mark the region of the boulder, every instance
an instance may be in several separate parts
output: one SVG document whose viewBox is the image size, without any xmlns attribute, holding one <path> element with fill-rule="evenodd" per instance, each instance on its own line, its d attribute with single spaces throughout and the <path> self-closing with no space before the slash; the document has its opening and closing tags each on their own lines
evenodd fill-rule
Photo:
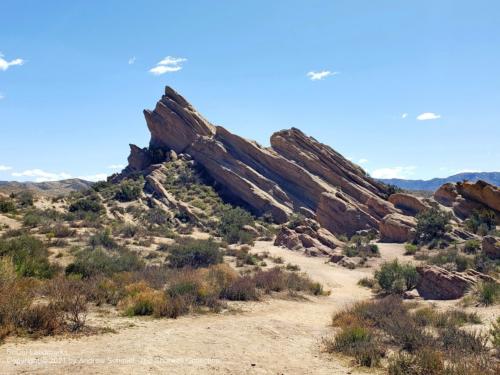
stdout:
<svg viewBox="0 0 500 375">
<path fill-rule="evenodd" d="M 417 287 L 420 296 L 425 299 L 448 300 L 457 299 L 463 297 L 466 292 L 479 281 L 490 281 L 495 280 L 488 276 L 473 270 L 468 270 L 465 272 L 453 272 L 437 266 L 431 266 L 428 265 L 416 267 L 420 277 Z"/>
<path fill-rule="evenodd" d="M 451 208 L 456 199 L 458 195 L 458 193 L 456 189 L 455 184 L 451 183 L 444 183 L 434 194 L 434 199 L 443 205 Z"/>
<path fill-rule="evenodd" d="M 302 244 L 299 238 L 299 234 L 283 225 L 277 234 L 274 243 L 275 246 L 283 246 L 291 250 L 297 250 L 302 248 Z"/>
<path fill-rule="evenodd" d="M 428 208 L 429 208 L 424 202 L 423 200 L 419 198 L 409 194 L 401 193 L 396 193 L 391 195 L 388 199 L 396 208 L 400 209 L 407 215 L 415 215 Z"/>
<path fill-rule="evenodd" d="M 416 220 L 412 217 L 399 214 L 389 214 L 382 219 L 379 224 L 379 228 L 381 236 L 381 241 L 386 242 L 405 242 L 413 240 L 415 234 Z"/>
<path fill-rule="evenodd" d="M 500 257 L 500 242 L 496 237 L 492 236 L 485 236 L 482 241 L 482 252 L 488 257 L 492 259 L 499 259 Z"/>
<path fill-rule="evenodd" d="M 141 171 L 145 169 L 152 164 L 152 159 L 147 149 L 146 148 L 142 149 L 137 146 L 133 144 L 130 144 L 130 154 L 128 157 L 128 167 L 131 172 L 136 172 Z"/>
</svg>

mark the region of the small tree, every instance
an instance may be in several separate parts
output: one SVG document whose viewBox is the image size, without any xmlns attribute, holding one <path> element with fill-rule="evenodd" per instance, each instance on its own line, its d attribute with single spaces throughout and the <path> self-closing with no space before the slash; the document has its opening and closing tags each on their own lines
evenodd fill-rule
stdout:
<svg viewBox="0 0 500 375">
<path fill-rule="evenodd" d="M 419 277 L 415 267 L 409 263 L 405 264 L 400 264 L 396 258 L 394 261 L 382 264 L 380 270 L 375 272 L 375 278 L 383 290 L 389 293 L 399 294 L 412 289 L 416 287 Z"/>
<path fill-rule="evenodd" d="M 434 208 L 430 208 L 419 213 L 416 217 L 417 222 L 416 233 L 416 238 L 418 242 L 426 243 L 435 239 L 442 238 L 444 234 L 448 231 L 448 227 L 450 216 L 449 214 L 438 209 Z"/>
</svg>

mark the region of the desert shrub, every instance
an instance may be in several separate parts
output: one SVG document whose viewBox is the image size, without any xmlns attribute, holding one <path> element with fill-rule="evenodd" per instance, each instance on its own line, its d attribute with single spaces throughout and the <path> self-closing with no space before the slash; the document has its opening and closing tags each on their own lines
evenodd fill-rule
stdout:
<svg viewBox="0 0 500 375">
<path fill-rule="evenodd" d="M 215 242 L 211 239 L 207 240 L 199 240 L 188 238 L 181 240 L 177 243 L 169 248 L 169 253 L 168 260 L 171 267 L 180 268 L 188 266 L 194 268 L 205 267 L 222 262 L 222 253 L 219 249 L 219 244 Z"/>
<path fill-rule="evenodd" d="M 33 194 L 29 191 L 22 191 L 14 195 L 20 206 L 25 207 L 33 206 L 34 202 L 34 198 Z"/>
<path fill-rule="evenodd" d="M 388 293 L 402 293 L 405 291 L 413 289 L 416 285 L 419 277 L 415 267 L 410 264 L 400 264 L 396 258 L 396 260 L 382 264 L 381 269 L 375 272 L 375 278 L 382 289 Z"/>
<path fill-rule="evenodd" d="M 288 224 L 287 222 L 287 227 L 290 229 L 294 229 L 299 226 L 304 224 L 303 223 L 305 222 L 305 218 L 302 214 L 298 213 L 293 213 L 290 217 Z"/>
<path fill-rule="evenodd" d="M 425 210 L 416 215 L 417 224 L 416 229 L 416 241 L 423 243 L 427 243 L 433 240 L 442 238 L 448 230 L 450 215 L 447 213 L 435 208 L 432 208 Z"/>
<path fill-rule="evenodd" d="M 240 277 L 236 279 L 224 288 L 221 293 L 221 298 L 240 301 L 257 300 L 258 296 L 255 280 L 250 276 L 246 275 L 247 276 Z"/>
<path fill-rule="evenodd" d="M 466 256 L 462 254 L 456 249 L 448 249 L 446 250 L 441 250 L 435 255 L 431 256 L 427 259 L 427 263 L 429 264 L 441 266 L 448 269 L 452 271 L 456 270 L 461 272 L 473 266 L 473 259 Z"/>
<path fill-rule="evenodd" d="M 92 213 L 99 214 L 104 211 L 104 207 L 102 204 L 98 195 L 94 193 L 91 193 L 81 198 L 70 204 L 68 210 L 71 212 L 83 214 L 86 213 Z"/>
<path fill-rule="evenodd" d="M 485 353 L 488 349 L 487 345 L 488 339 L 487 335 L 477 332 L 470 332 L 455 327 L 451 327 L 442 331 L 440 337 L 444 349 L 453 353 L 466 355 L 471 354 L 480 354 Z"/>
<path fill-rule="evenodd" d="M 11 257 L 16 270 L 17 274 L 21 276 L 41 278 L 49 278 L 53 276 L 57 270 L 56 266 L 50 264 L 48 260 L 48 251 L 46 247 L 41 241 L 34 237 L 29 235 L 23 235 L 19 237 L 6 240 L 0 240 L 0 257 Z"/>
<path fill-rule="evenodd" d="M 380 344 L 375 341 L 375 337 L 371 331 L 365 327 L 355 326 L 343 327 L 339 333 L 335 336 L 333 341 L 329 340 L 325 341 L 327 352 L 339 352 L 348 355 L 353 356 L 358 364 L 368 367 L 373 367 L 378 365 L 385 351 Z"/>
<path fill-rule="evenodd" d="M 135 225 L 130 223 L 126 223 L 118 229 L 119 234 L 120 234 L 125 238 L 130 238 L 134 237 L 138 234 L 140 230 L 138 226 Z"/>
<path fill-rule="evenodd" d="M 256 285 L 259 289 L 263 289 L 266 293 L 275 292 L 279 292 L 285 290 L 287 286 L 287 282 L 286 275 L 279 267 L 275 267 L 271 269 L 264 271 L 260 270 L 256 272 L 254 276 L 254 280 Z"/>
<path fill-rule="evenodd" d="M 62 312 L 54 304 L 50 303 L 51 304 L 39 304 L 28 307 L 21 312 L 19 326 L 29 334 L 37 336 L 45 336 L 55 334 L 63 329 L 64 319 Z"/>
<path fill-rule="evenodd" d="M 65 225 L 61 223 L 56 223 L 51 229 L 51 233 L 57 238 L 64 238 L 73 236 L 75 234 L 75 230 L 73 230 L 66 225 Z"/>
<path fill-rule="evenodd" d="M 490 331 L 489 330 L 490 334 L 491 341 L 493 346 L 497 351 L 497 354 L 500 354 L 498 352 L 500 349 L 500 316 L 498 316 L 496 322 L 493 322 Z"/>
<path fill-rule="evenodd" d="M 441 353 L 431 349 L 423 349 L 414 355 L 402 352 L 392 356 L 389 361 L 388 370 L 388 375 L 439 375 L 444 374 L 445 367 L 443 357 Z"/>
<path fill-rule="evenodd" d="M 84 281 L 73 278 L 59 277 L 52 280 L 48 287 L 49 294 L 55 308 L 64 313 L 64 318 L 68 325 L 71 331 L 77 331 L 83 328 L 85 324 L 87 315 L 87 307 L 88 297 L 87 290 L 88 286 Z"/>
<path fill-rule="evenodd" d="M 136 284 L 132 284 L 126 287 L 128 295 L 120 302 L 119 307 L 123 310 L 125 315 L 130 316 L 137 316 L 154 315 L 158 317 L 166 315 L 166 298 L 164 293 L 153 289 L 142 283 L 138 283 Z"/>
<path fill-rule="evenodd" d="M 366 277 L 364 277 L 359 280 L 357 284 L 364 287 L 371 288 L 375 287 L 377 283 L 375 279 Z"/>
<path fill-rule="evenodd" d="M 230 207 L 223 210 L 221 216 L 218 228 L 218 232 L 224 240 L 231 244 L 239 242 L 244 243 L 253 243 L 254 235 L 242 229 L 247 225 L 254 226 L 254 218 L 249 212 L 239 207 Z"/>
<path fill-rule="evenodd" d="M 406 243 L 404 246 L 405 250 L 404 255 L 413 255 L 418 251 L 418 247 L 414 244 L 410 243 Z"/>
<path fill-rule="evenodd" d="M 490 281 L 492 282 L 484 282 L 479 284 L 475 289 L 475 294 L 477 298 L 480 303 L 487 306 L 492 305 L 497 303 L 500 296 L 500 284 L 496 282 Z"/>
<path fill-rule="evenodd" d="M 0 213 L 7 213 L 14 212 L 16 209 L 15 203 L 10 199 L 0 198 Z"/>
<path fill-rule="evenodd" d="M 480 242 L 481 241 L 472 239 L 473 240 L 467 240 L 465 243 L 463 248 L 465 253 L 476 253 L 480 250 L 481 246 Z"/>
<path fill-rule="evenodd" d="M 465 221 L 465 225 L 467 229 L 475 233 L 482 235 L 486 235 L 490 231 L 495 229 L 496 225 L 496 216 L 494 212 L 486 209 L 480 210 L 474 210 L 469 218 Z"/>
<path fill-rule="evenodd" d="M 107 249 L 113 249 L 118 247 L 118 245 L 114 239 L 113 238 L 111 232 L 107 227 L 105 230 L 97 232 L 96 234 L 92 235 L 89 239 L 89 245 L 94 249 L 98 247 L 103 247 Z"/>
<path fill-rule="evenodd" d="M 102 248 L 97 248 L 95 249 L 86 249 L 77 253 L 75 261 L 66 267 L 66 274 L 78 274 L 85 278 L 100 275 L 111 275 L 118 272 L 139 270 L 143 267 L 143 263 L 134 252 L 122 249 L 118 254 L 109 255 Z"/>
<path fill-rule="evenodd" d="M 300 271 L 300 266 L 296 265 L 297 264 L 287 263 L 286 268 L 285 266 L 286 270 L 294 272 L 299 271 Z"/>
<path fill-rule="evenodd" d="M 119 188 L 115 195 L 115 199 L 124 202 L 129 202 L 138 199 L 142 192 L 143 182 L 142 178 L 137 181 L 129 180 L 125 180 L 120 183 Z"/>
</svg>

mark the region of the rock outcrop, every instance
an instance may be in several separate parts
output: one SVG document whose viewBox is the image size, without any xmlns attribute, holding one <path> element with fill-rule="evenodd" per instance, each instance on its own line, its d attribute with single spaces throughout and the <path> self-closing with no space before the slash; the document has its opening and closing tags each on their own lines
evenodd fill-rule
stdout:
<svg viewBox="0 0 500 375">
<path fill-rule="evenodd" d="M 276 222 L 285 223 L 293 212 L 302 212 L 317 220 L 323 228 L 335 234 L 351 235 L 360 230 L 378 228 L 380 222 L 386 215 L 401 213 L 388 199 L 386 186 L 369 177 L 361 168 L 343 157 L 331 148 L 306 135 L 296 128 L 277 132 L 271 136 L 271 147 L 264 147 L 233 134 L 221 126 L 214 126 L 205 119 L 181 96 L 168 86 L 153 111 L 143 111 L 151 134 L 148 154 L 133 146 L 128 171 L 136 171 L 150 162 L 160 162 L 162 157 L 172 150 L 178 153 L 189 154 L 213 181 L 219 192 L 229 202 L 244 206 L 257 215 L 271 215 Z M 398 215 L 393 221 L 400 220 Z"/>
<path fill-rule="evenodd" d="M 409 194 L 401 193 L 396 193 L 389 196 L 388 200 L 397 208 L 401 210 L 408 215 L 415 215 L 426 209 L 430 208 L 423 200 L 415 196 Z"/>
<path fill-rule="evenodd" d="M 444 205 L 452 208 L 455 215 L 461 219 L 466 219 L 472 214 L 474 210 L 480 210 L 485 209 L 493 211 L 496 215 L 498 224 L 500 221 L 500 188 L 480 180 L 474 183 L 468 182 L 459 182 L 455 184 L 449 183 L 442 185 L 434 194 L 435 200 Z"/>
<path fill-rule="evenodd" d="M 492 259 L 500 259 L 500 241 L 496 238 L 492 236 L 485 236 L 482 241 L 482 252 L 488 257 Z"/>
<path fill-rule="evenodd" d="M 401 215 L 401 214 L 394 213 L 386 216 L 380 221 L 379 226 L 380 233 L 381 237 L 381 241 L 386 242 L 401 242 L 399 243 L 410 241 L 414 239 L 415 233 L 416 221 L 413 217 Z"/>
<path fill-rule="evenodd" d="M 464 272 L 452 272 L 440 267 L 434 266 L 418 266 L 417 271 L 421 277 L 417 285 L 417 289 L 420 296 L 426 299 L 445 300 L 457 299 L 463 297 L 466 292 L 479 281 L 495 281 L 491 277 L 470 269 Z"/>
</svg>

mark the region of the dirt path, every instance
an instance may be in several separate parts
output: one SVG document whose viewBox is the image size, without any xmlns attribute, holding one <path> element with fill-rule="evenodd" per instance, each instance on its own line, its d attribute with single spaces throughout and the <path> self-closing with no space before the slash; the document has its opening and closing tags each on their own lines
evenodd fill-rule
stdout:
<svg viewBox="0 0 500 375">
<path fill-rule="evenodd" d="M 267 300 L 263 302 L 242 304 L 242 312 L 182 317 L 176 320 L 134 319 L 136 327 L 121 329 L 116 333 L 72 339 L 45 338 L 37 341 L 14 339 L 0 347 L 0 373 L 61 374 L 71 373 L 86 374 L 259 374 L 336 374 L 359 373 L 359 369 L 351 368 L 348 361 L 340 361 L 320 352 L 321 339 L 331 331 L 328 326 L 332 313 L 355 301 L 370 297 L 369 291 L 356 285 L 359 278 L 371 274 L 369 269 L 350 270 L 334 265 L 325 264 L 325 258 L 314 258 L 272 246 L 269 242 L 257 242 L 254 252 L 268 251 L 275 256 L 280 256 L 286 261 L 297 265 L 313 279 L 322 283 L 333 292 L 327 297 L 312 297 L 307 300 Z"/>
</svg>

